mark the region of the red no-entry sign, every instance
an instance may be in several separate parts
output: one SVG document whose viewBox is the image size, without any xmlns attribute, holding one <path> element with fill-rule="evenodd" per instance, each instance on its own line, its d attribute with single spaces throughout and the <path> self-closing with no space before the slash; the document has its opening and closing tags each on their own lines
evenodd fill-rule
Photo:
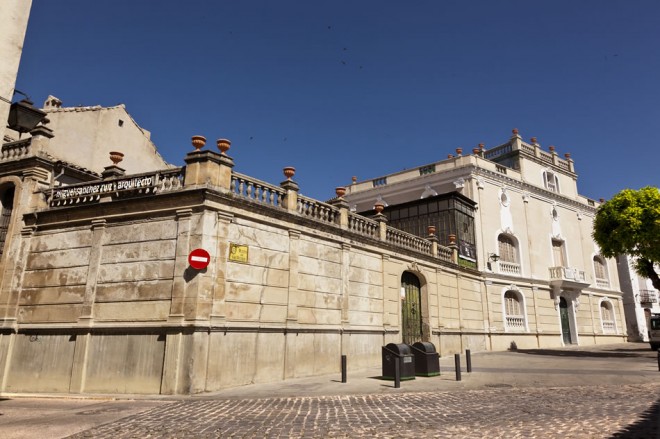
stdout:
<svg viewBox="0 0 660 439">
<path fill-rule="evenodd" d="M 188 259 L 189 265 L 193 268 L 199 270 L 206 268 L 209 264 L 210 260 L 210 254 L 204 249 L 199 248 L 190 252 Z"/>
</svg>

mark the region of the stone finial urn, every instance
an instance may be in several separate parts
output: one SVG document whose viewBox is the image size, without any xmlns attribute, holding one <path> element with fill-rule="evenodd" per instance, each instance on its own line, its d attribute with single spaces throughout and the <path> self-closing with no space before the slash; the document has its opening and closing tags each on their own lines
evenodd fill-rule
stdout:
<svg viewBox="0 0 660 439">
<path fill-rule="evenodd" d="M 459 157 L 461 155 L 463 151 L 462 148 L 456 148 L 456 153 Z"/>
<path fill-rule="evenodd" d="M 474 155 L 478 155 L 480 152 L 481 151 L 480 148 L 476 148 L 476 147 L 472 149 L 472 151 Z"/>
<path fill-rule="evenodd" d="M 567 160 L 571 158 L 571 153 L 565 153 L 564 156 Z"/>
<path fill-rule="evenodd" d="M 478 146 L 481 151 L 485 150 L 485 144 L 483 143 L 479 143 Z"/>
<path fill-rule="evenodd" d="M 231 145 L 230 141 L 226 139 L 217 139 L 216 144 L 217 142 L 217 147 L 220 151 L 224 155 L 229 149 Z"/>
<path fill-rule="evenodd" d="M 431 236 L 435 235 L 436 231 L 436 226 L 432 225 L 430 225 L 427 227 L 428 235 Z"/>
<path fill-rule="evenodd" d="M 195 135 L 191 137 L 192 146 L 194 147 L 196 151 L 198 151 L 205 146 L 206 140 L 207 139 L 203 136 L 199 135 Z"/>
<path fill-rule="evenodd" d="M 556 148 L 554 147 L 556 146 L 550 145 L 548 148 L 550 152 L 554 152 Z"/>
<path fill-rule="evenodd" d="M 456 235 L 454 234 L 450 234 L 449 236 L 448 234 L 449 244 L 451 245 L 455 245 L 456 243 Z"/>
<path fill-rule="evenodd" d="M 535 137 L 531 137 L 530 140 L 531 143 L 534 144 L 538 143 L 537 140 L 537 138 Z"/>
<path fill-rule="evenodd" d="M 384 207 L 384 203 L 380 201 L 377 201 L 374 205 L 374 210 L 375 210 L 377 214 L 382 214 L 383 211 L 385 206 Z"/>
<path fill-rule="evenodd" d="M 358 180 L 357 176 L 353 176 L 352 179 L 352 183 L 355 184 L 357 183 L 357 178 Z"/>
<path fill-rule="evenodd" d="M 295 169 L 296 168 L 288 166 L 290 167 L 285 167 L 283 168 L 283 172 L 288 181 L 292 179 L 292 178 L 295 174 Z"/>
<path fill-rule="evenodd" d="M 514 136 L 518 136 L 519 134 L 519 130 L 517 128 L 513 128 L 515 129 L 512 129 L 512 133 Z"/>
<path fill-rule="evenodd" d="M 447 157 L 449 159 L 454 158 L 454 155 L 452 154 L 448 154 Z"/>
<path fill-rule="evenodd" d="M 342 198 L 346 193 L 346 187 L 336 187 L 335 190 L 336 195 L 338 198 Z"/>
<path fill-rule="evenodd" d="M 116 165 L 122 161 L 123 160 L 124 154 L 120 152 L 115 151 L 111 151 L 109 154 L 109 157 L 113 164 Z"/>
</svg>

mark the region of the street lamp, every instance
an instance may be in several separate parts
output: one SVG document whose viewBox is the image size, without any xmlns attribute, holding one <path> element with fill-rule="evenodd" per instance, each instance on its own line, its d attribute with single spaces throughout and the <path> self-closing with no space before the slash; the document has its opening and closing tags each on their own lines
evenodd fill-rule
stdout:
<svg viewBox="0 0 660 439">
<path fill-rule="evenodd" d="M 8 127 L 13 130 L 19 132 L 19 140 L 22 133 L 30 132 L 33 129 L 45 118 L 46 114 L 45 112 L 33 106 L 33 103 L 27 95 L 17 90 L 14 91 L 26 97 L 22 100 L 11 104 L 8 119 Z"/>
</svg>

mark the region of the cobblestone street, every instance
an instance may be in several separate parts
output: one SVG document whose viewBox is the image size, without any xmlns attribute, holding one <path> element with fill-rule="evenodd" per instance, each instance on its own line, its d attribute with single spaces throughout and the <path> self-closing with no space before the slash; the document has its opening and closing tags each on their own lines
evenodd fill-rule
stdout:
<svg viewBox="0 0 660 439">
<path fill-rule="evenodd" d="M 516 388 L 391 394 L 234 400 L 185 400 L 168 404 L 77 434 L 72 438 L 225 438 L 365 438 L 369 437 L 408 438 L 430 437 L 447 438 L 660 438 L 660 384 L 646 385 L 605 386 L 599 387 Z"/>
</svg>

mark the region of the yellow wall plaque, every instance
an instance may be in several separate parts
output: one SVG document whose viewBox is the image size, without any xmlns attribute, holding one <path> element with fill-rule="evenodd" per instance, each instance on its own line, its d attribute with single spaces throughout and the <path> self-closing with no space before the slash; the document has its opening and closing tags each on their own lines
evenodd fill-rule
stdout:
<svg viewBox="0 0 660 439">
<path fill-rule="evenodd" d="M 230 243 L 229 254 L 229 261 L 245 263 L 249 262 L 248 261 L 248 245 L 242 245 Z"/>
</svg>

